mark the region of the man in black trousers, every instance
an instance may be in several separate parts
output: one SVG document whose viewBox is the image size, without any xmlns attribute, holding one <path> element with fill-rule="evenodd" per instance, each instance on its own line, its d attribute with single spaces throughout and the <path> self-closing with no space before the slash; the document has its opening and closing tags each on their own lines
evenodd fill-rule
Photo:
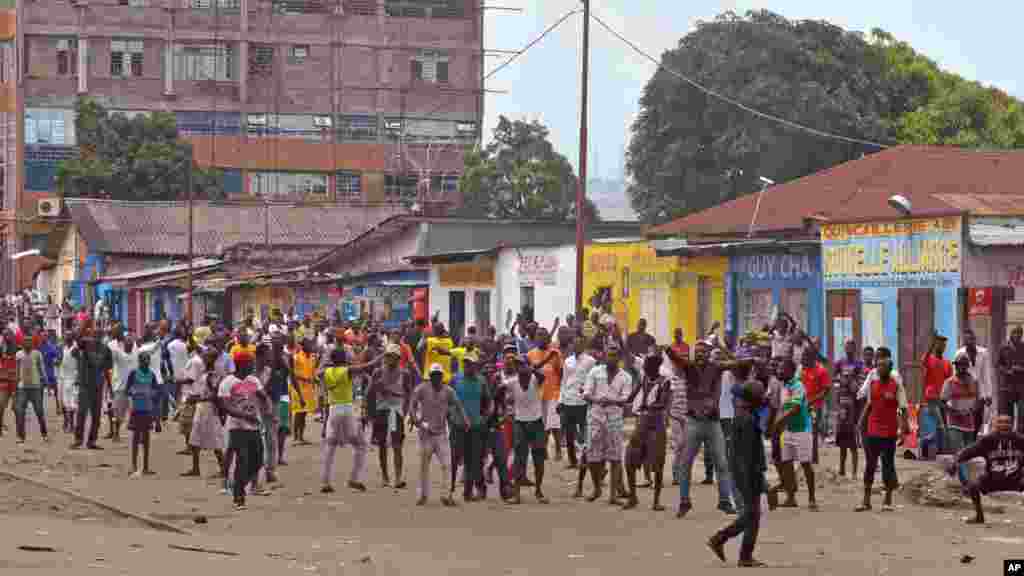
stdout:
<svg viewBox="0 0 1024 576">
<path fill-rule="evenodd" d="M 84 439 L 89 450 L 102 449 L 96 444 L 99 429 L 103 403 L 103 393 L 106 386 L 105 372 L 110 369 L 111 356 L 97 337 L 87 334 L 80 341 L 80 345 L 75 352 L 77 357 L 79 369 L 79 406 L 75 428 L 75 439 L 71 449 L 81 448 Z M 90 417 L 90 425 L 87 438 L 85 434 L 85 419 Z"/>
<path fill-rule="evenodd" d="M 735 386 L 733 390 L 735 409 L 733 425 L 733 439 L 734 447 L 731 464 L 736 493 L 742 500 L 742 508 L 736 520 L 709 539 L 708 546 L 721 561 L 725 562 L 724 546 L 728 540 L 743 534 L 738 567 L 759 567 L 764 565 L 753 558 L 753 554 L 759 529 L 761 497 L 765 487 L 765 457 L 763 443 L 763 435 L 757 414 L 764 401 L 764 385 L 758 380 L 749 380 Z"/>
</svg>

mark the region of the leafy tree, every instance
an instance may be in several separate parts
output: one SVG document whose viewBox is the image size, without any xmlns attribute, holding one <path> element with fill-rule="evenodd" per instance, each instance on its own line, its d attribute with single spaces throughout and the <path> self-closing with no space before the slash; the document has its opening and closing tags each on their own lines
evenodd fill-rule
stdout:
<svg viewBox="0 0 1024 576">
<path fill-rule="evenodd" d="M 467 153 L 464 162 L 464 171 L 459 183 L 463 204 L 459 212 L 461 216 L 502 219 L 507 218 L 545 218 L 566 220 L 575 218 L 575 203 L 577 178 L 569 161 L 554 149 L 548 138 L 549 130 L 538 122 L 513 121 L 501 115 L 493 135 L 493 139 L 485 148 Z M 599 217 L 596 207 L 588 200 L 586 204 L 586 217 L 592 221 Z"/>
<path fill-rule="evenodd" d="M 65 196 L 106 197 L 121 200 L 181 200 L 187 196 L 189 171 L 191 166 L 195 197 L 216 199 L 224 196 L 222 174 L 218 169 L 202 169 L 194 163 L 192 145 L 179 138 L 174 113 L 154 112 L 129 118 L 123 114 L 109 112 L 92 98 L 84 97 L 76 102 L 76 130 L 79 142 L 78 156 L 64 161 L 58 166 L 57 179 L 59 188 Z"/>
<path fill-rule="evenodd" d="M 866 35 L 847 31 L 823 21 L 791 21 L 768 11 L 754 11 L 742 17 L 730 12 L 703 23 L 662 56 L 663 65 L 751 108 L 822 131 L 882 144 L 945 144 L 978 147 L 1015 147 L 1024 145 L 1024 115 L 1020 103 L 999 92 L 942 71 L 935 63 L 880 29 Z M 658 222 L 702 209 L 758 189 L 760 175 L 782 183 L 879 150 L 876 146 L 821 137 L 757 116 L 706 94 L 661 68 L 645 86 L 627 154 L 627 169 L 632 179 L 628 191 L 632 205 L 644 221 Z"/>
</svg>

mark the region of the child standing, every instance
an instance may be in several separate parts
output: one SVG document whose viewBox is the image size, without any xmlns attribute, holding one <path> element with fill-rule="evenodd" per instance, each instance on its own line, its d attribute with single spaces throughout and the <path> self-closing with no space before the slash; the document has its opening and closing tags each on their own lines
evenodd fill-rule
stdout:
<svg viewBox="0 0 1024 576">
<path fill-rule="evenodd" d="M 131 440 L 132 478 L 140 478 L 144 475 L 154 475 L 150 467 L 150 432 L 155 422 L 157 432 L 161 431 L 160 419 L 156 418 L 155 410 L 159 402 L 160 386 L 155 374 L 150 368 L 150 356 L 148 352 L 141 352 L 138 356 L 138 367 L 128 374 L 125 392 L 130 401 L 131 412 L 128 427 L 131 432 Z M 143 451 L 143 467 L 141 472 L 138 467 L 138 451 L 141 444 Z"/>
</svg>

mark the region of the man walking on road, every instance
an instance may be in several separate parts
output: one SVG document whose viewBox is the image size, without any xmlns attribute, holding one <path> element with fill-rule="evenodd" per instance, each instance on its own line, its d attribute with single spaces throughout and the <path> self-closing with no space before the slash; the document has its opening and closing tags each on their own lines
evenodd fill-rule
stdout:
<svg viewBox="0 0 1024 576">
<path fill-rule="evenodd" d="M 460 421 L 469 429 L 470 423 L 463 407 L 452 389 L 444 384 L 445 371 L 439 363 L 435 363 L 428 368 L 428 381 L 419 385 L 414 392 L 410 412 L 412 416 L 411 426 L 419 430 L 420 462 L 420 485 L 417 506 L 424 506 L 428 500 L 430 487 L 430 465 L 432 458 L 436 456 L 442 469 L 442 478 L 447 478 L 451 460 L 449 449 L 447 418 L 450 407 L 457 411 Z M 440 499 L 445 506 L 452 507 L 456 505 L 450 495 L 445 495 Z"/>
<path fill-rule="evenodd" d="M 75 429 L 75 441 L 70 448 L 79 449 L 85 441 L 89 450 L 102 450 L 96 443 L 98 436 L 102 411 L 103 391 L 106 384 L 106 372 L 111 367 L 111 357 L 108 350 L 100 344 L 94 335 L 87 333 L 81 341 L 81 345 L 75 352 L 78 363 L 80 383 L 77 419 Z M 85 422 L 87 418 L 91 421 L 87 438 L 85 434 Z"/>
<path fill-rule="evenodd" d="M 608 462 L 611 472 L 611 483 L 609 489 L 609 504 L 618 505 L 618 490 L 622 483 L 622 465 L 624 449 L 624 418 L 623 409 L 632 390 L 632 378 L 619 364 L 620 349 L 613 345 L 606 350 L 604 364 L 594 367 L 587 376 L 584 397 L 590 404 L 588 415 L 588 448 L 587 458 L 595 491 L 586 499 L 592 502 L 600 499 L 604 470 L 604 463 Z"/>
<path fill-rule="evenodd" d="M 739 567 L 758 567 L 764 565 L 753 558 L 753 554 L 759 530 L 761 498 L 765 483 L 763 472 L 765 465 L 764 442 L 755 415 L 764 402 L 764 385 L 757 380 L 749 379 L 734 388 L 733 396 L 735 405 L 733 433 L 732 473 L 737 494 L 742 501 L 741 512 L 734 522 L 711 537 L 708 544 L 712 551 L 721 561 L 725 562 L 724 545 L 731 539 L 743 533 L 738 563 Z"/>
<path fill-rule="evenodd" d="M 324 385 L 330 407 L 327 425 L 327 432 L 322 449 L 321 492 L 325 494 L 333 493 L 334 489 L 331 484 L 336 451 L 338 447 L 350 444 L 354 452 L 353 466 L 348 484 L 349 488 L 361 492 L 366 492 L 366 487 L 360 480 L 365 463 L 367 448 L 366 440 L 357 423 L 354 406 L 353 376 L 374 369 L 380 362 L 379 358 L 367 364 L 346 366 L 346 354 L 343 349 L 339 348 L 333 352 L 332 366 L 324 372 Z"/>
<path fill-rule="evenodd" d="M 366 398 L 375 398 L 375 412 L 367 415 L 373 422 L 373 440 L 377 447 L 382 478 L 385 486 L 390 484 L 388 465 L 388 447 L 391 447 L 394 457 L 395 489 L 405 489 L 403 448 L 404 444 L 404 424 L 411 399 L 412 387 L 412 377 L 410 372 L 400 366 L 401 351 L 400 344 L 392 343 L 387 346 L 383 365 L 374 372 L 370 385 L 366 392 Z"/>
<path fill-rule="evenodd" d="M 466 502 L 471 502 L 477 499 L 486 499 L 486 486 L 483 476 L 484 441 L 486 434 L 483 411 L 490 405 L 489 388 L 479 374 L 479 357 L 475 351 L 470 351 L 463 357 L 463 372 L 455 376 L 453 384 L 456 394 L 468 417 L 470 425 L 466 430 L 458 432 L 462 437 L 461 445 L 464 463 L 464 486 L 463 497 Z M 472 493 L 476 488 L 477 494 Z"/>
<path fill-rule="evenodd" d="M 866 458 L 864 477 L 864 495 L 862 504 L 855 509 L 859 512 L 871 510 L 871 493 L 879 458 L 882 463 L 882 475 L 885 492 L 883 510 L 892 510 L 892 493 L 898 486 L 895 465 L 895 452 L 898 438 L 909 429 L 907 418 L 907 397 L 899 373 L 892 371 L 892 359 L 890 349 L 880 346 L 877 351 L 877 366 L 858 393 L 858 398 L 867 400 L 858 426 L 862 431 L 866 422 L 866 433 L 864 439 Z"/>
</svg>

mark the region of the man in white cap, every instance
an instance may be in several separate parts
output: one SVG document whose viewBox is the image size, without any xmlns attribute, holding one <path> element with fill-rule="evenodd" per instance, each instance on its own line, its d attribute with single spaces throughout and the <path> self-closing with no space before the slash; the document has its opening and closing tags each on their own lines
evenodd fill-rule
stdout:
<svg viewBox="0 0 1024 576">
<path fill-rule="evenodd" d="M 379 462 L 384 485 L 390 485 L 388 466 L 388 449 L 389 443 L 394 455 L 395 489 L 406 488 L 403 471 L 404 418 L 408 413 L 412 392 L 412 375 L 400 366 L 401 349 L 397 343 L 391 343 L 385 349 L 384 363 L 374 373 L 366 393 L 367 403 L 374 405 L 372 414 L 367 410 L 368 417 L 372 418 L 373 430 L 373 442 L 378 448 Z"/>
<path fill-rule="evenodd" d="M 469 420 L 453 389 L 444 383 L 445 371 L 439 363 L 433 363 L 428 370 L 429 380 L 419 385 L 413 393 L 410 411 L 412 418 L 411 424 L 419 431 L 420 459 L 420 482 L 418 506 L 425 505 L 429 496 L 431 459 L 436 456 L 442 468 L 442 477 L 447 479 L 451 460 L 449 445 L 447 418 L 449 408 L 454 408 L 465 428 L 471 427 Z M 455 501 L 447 494 L 440 499 L 445 506 L 456 506 Z"/>
</svg>

